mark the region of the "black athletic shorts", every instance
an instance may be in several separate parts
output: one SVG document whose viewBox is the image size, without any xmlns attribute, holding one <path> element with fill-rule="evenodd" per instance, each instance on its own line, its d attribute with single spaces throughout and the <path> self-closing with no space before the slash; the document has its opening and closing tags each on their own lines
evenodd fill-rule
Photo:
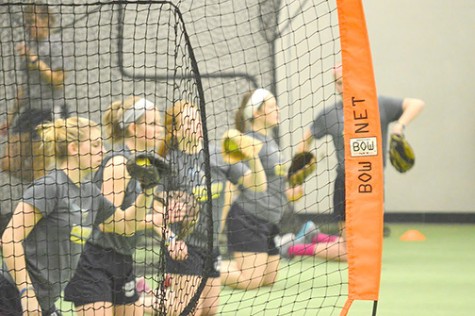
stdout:
<svg viewBox="0 0 475 316">
<path fill-rule="evenodd" d="M 279 227 L 275 224 L 270 223 L 262 219 L 245 212 L 241 207 L 234 203 L 231 207 L 227 218 L 228 248 L 229 252 L 242 252 L 265 253 L 269 255 L 279 255 L 279 249 L 275 246 L 274 237 L 280 234 Z"/>
<path fill-rule="evenodd" d="M 345 177 L 344 173 L 337 173 L 337 174 L 334 185 L 333 203 L 334 207 L 334 216 L 337 221 L 344 221 L 346 217 L 345 212 L 346 199 L 345 194 Z"/>
<path fill-rule="evenodd" d="M 188 258 L 185 260 L 173 260 L 167 251 L 165 251 L 166 269 L 166 273 L 172 274 L 185 275 L 207 276 L 210 278 L 220 278 L 221 258 L 218 248 L 214 249 L 208 258 L 212 262 L 206 262 L 208 250 L 188 245 Z"/>
<path fill-rule="evenodd" d="M 0 274 L 0 316 L 23 316 L 21 301 L 17 287 L 7 280 L 4 276 Z M 57 310 L 54 305 L 46 311 L 41 313 L 44 316 L 62 316 L 61 312 Z"/>
<path fill-rule="evenodd" d="M 97 302 L 110 302 L 115 305 L 124 305 L 134 303 L 140 298 L 136 290 L 135 275 L 133 269 L 133 257 L 129 255 L 123 255 L 111 249 L 106 249 L 87 243 L 74 276 L 67 286 L 64 292 L 64 300 L 73 302 L 76 307 Z"/>
</svg>

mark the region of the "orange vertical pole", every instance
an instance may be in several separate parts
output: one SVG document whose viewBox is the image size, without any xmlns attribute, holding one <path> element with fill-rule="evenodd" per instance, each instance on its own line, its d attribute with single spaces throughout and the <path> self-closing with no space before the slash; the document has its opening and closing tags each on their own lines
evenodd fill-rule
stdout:
<svg viewBox="0 0 475 316">
<path fill-rule="evenodd" d="M 344 131 L 345 147 L 346 219 L 345 226 L 346 232 L 349 282 L 348 299 L 340 315 L 347 315 L 353 300 L 378 300 L 381 270 L 383 220 L 383 168 L 381 147 L 382 143 L 380 121 L 371 55 L 362 2 L 361 0 L 337 0 L 342 55 L 343 75 Z"/>
</svg>

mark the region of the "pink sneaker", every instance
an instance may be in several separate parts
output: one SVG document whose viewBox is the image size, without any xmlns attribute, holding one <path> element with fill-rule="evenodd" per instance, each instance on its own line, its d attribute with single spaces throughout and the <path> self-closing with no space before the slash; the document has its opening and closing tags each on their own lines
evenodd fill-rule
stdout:
<svg viewBox="0 0 475 316">
<path fill-rule="evenodd" d="M 339 238 L 339 236 L 334 235 L 330 235 L 323 233 L 319 233 L 315 235 L 312 240 L 312 243 L 329 243 L 336 242 Z"/>
<path fill-rule="evenodd" d="M 151 289 L 147 283 L 144 277 L 141 277 L 136 279 L 136 289 L 139 295 L 151 293 Z"/>
</svg>

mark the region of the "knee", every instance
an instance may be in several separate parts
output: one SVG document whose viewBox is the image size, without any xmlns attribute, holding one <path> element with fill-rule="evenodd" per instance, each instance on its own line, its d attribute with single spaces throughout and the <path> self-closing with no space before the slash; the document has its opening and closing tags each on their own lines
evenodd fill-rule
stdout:
<svg viewBox="0 0 475 316">
<path fill-rule="evenodd" d="M 264 279 L 262 283 L 262 286 L 270 286 L 274 285 L 277 280 L 277 273 L 273 273 L 272 275 L 267 275 Z"/>
</svg>

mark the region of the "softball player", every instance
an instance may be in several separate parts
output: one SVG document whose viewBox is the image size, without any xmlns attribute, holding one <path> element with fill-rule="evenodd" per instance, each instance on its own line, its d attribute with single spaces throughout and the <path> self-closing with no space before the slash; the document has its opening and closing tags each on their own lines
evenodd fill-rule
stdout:
<svg viewBox="0 0 475 316">
<path fill-rule="evenodd" d="M 110 229 L 121 234 L 131 233 L 135 228 L 130 224 L 136 219 L 142 222 L 145 218 L 146 210 L 152 203 L 152 189 L 148 189 L 146 194 L 140 194 L 135 203 L 124 212 L 118 209 L 101 194 L 93 182 L 86 180 L 88 174 L 97 169 L 101 162 L 104 149 L 99 127 L 88 120 L 83 118 L 72 117 L 66 120 L 59 119 L 51 123 L 41 125 L 38 129 L 45 153 L 55 157 L 55 163 L 52 170 L 46 175 L 36 180 L 24 193 L 3 236 L 3 268 L 0 275 L 0 315 L 61 315 L 54 304 L 75 272 L 84 244 L 91 234 L 93 227 L 102 223 L 105 230 Z"/>
<path fill-rule="evenodd" d="M 315 255 L 323 257 L 327 259 L 334 259 L 346 261 L 346 244 L 344 240 L 345 200 L 344 140 L 343 135 L 344 120 L 343 117 L 343 103 L 341 100 L 330 106 L 324 108 L 316 117 L 310 127 L 306 131 L 299 149 L 301 151 L 307 151 L 309 146 L 313 139 L 319 139 L 327 135 L 331 136 L 336 149 L 337 160 L 338 164 L 336 169 L 337 173 L 334 183 L 333 204 L 335 216 L 340 223 L 343 234 L 343 241 L 340 243 L 335 243 L 335 247 L 328 247 L 325 243 L 319 244 L 315 244 L 315 247 L 307 247 L 305 251 L 298 254 L 307 255 Z M 388 136 L 389 124 L 393 123 L 391 133 L 402 134 L 405 128 L 422 110 L 424 106 L 424 102 L 418 99 L 408 98 L 401 99 L 379 96 L 378 101 L 380 117 L 382 138 L 383 162 L 385 165 L 388 145 Z M 343 88 L 342 65 L 336 65 L 333 72 L 335 80 L 336 90 L 339 95 L 343 95 Z"/>
<path fill-rule="evenodd" d="M 183 261 L 178 261 L 168 256 L 166 262 L 166 272 L 171 274 L 172 286 L 175 295 L 173 299 L 174 305 L 169 307 L 168 312 L 173 315 L 180 314 L 193 296 L 202 277 L 206 275 L 208 280 L 195 309 L 192 315 L 214 315 L 218 313 L 220 288 L 220 258 L 218 246 L 218 234 L 221 228 L 221 215 L 224 205 L 224 200 L 226 181 L 256 190 L 261 190 L 265 185 L 265 177 L 260 160 L 257 156 L 249 159 L 250 168 L 243 169 L 236 165 L 224 164 L 219 147 L 210 144 L 211 200 L 209 202 L 206 184 L 203 135 L 200 114 L 196 105 L 185 101 L 179 101 L 167 110 L 165 119 L 166 139 L 168 150 L 166 156 L 176 173 L 179 183 L 185 185 L 188 192 L 193 194 L 200 203 L 202 210 L 192 233 L 184 239 L 187 246 L 189 257 Z M 213 229 L 213 250 L 209 252 L 209 229 L 212 225 Z M 207 205 L 211 202 L 212 218 L 207 212 Z"/>
<path fill-rule="evenodd" d="M 21 73 L 18 74 L 19 81 L 17 85 L 17 96 L 14 108 L 7 115 L 6 127 L 11 127 L 6 152 L 1 159 L 1 168 L 14 176 L 22 179 L 29 184 L 35 178 L 44 175 L 44 158 L 41 151 L 36 149 L 35 134 L 35 129 L 40 123 L 69 115 L 68 109 L 65 103 L 64 88 L 66 69 L 72 66 L 63 57 L 62 41 L 61 35 L 52 32 L 55 24 L 55 17 L 50 11 L 49 6 L 38 2 L 33 5 L 25 6 L 23 14 L 26 34 L 26 41 L 18 44 L 16 48 L 20 61 L 20 67 Z"/>
<path fill-rule="evenodd" d="M 286 181 L 287 172 L 281 155 L 280 148 L 272 136 L 272 131 L 279 123 L 279 108 L 272 93 L 264 89 L 258 89 L 245 94 L 240 107 L 236 114 L 236 128 L 247 135 L 259 140 L 263 144 L 258 154 L 262 163 L 267 180 L 266 189 L 262 192 L 253 191 L 243 186 L 239 186 L 240 193 L 237 199 L 233 202 L 227 218 L 228 238 L 228 250 L 233 253 L 233 260 L 222 266 L 228 266 L 227 271 L 223 272 L 221 276 L 222 283 L 228 286 L 241 289 L 253 289 L 263 286 L 273 284 L 276 280 L 280 257 L 279 251 L 274 242 L 274 237 L 279 234 L 279 223 L 285 208 L 288 206 L 289 200 L 294 200 L 303 194 L 301 185 L 288 189 Z"/>
<path fill-rule="evenodd" d="M 138 241 L 143 234 L 140 232 L 127 236 L 115 234 L 100 227 L 93 230 L 92 236 L 88 241 L 74 277 L 65 289 L 65 299 L 74 303 L 78 315 L 127 315 L 142 314 L 140 304 L 135 304 L 139 298 L 135 285 L 134 262 L 133 257 Z M 106 111 L 103 120 L 107 139 L 111 140 L 112 151 L 106 156 L 95 175 L 94 179 L 97 186 L 102 189 L 104 196 L 114 205 L 124 211 L 133 204 L 137 196 L 141 191 L 138 181 L 130 177 L 127 171 L 126 164 L 133 152 L 147 152 L 155 150 L 163 140 L 163 129 L 160 122 L 160 113 L 153 103 L 143 98 L 137 97 L 130 97 L 124 100 L 113 102 Z M 154 205 L 155 213 L 148 216 L 162 215 L 162 205 L 155 201 Z M 136 222 L 136 230 L 145 229 L 145 224 Z"/>
</svg>

